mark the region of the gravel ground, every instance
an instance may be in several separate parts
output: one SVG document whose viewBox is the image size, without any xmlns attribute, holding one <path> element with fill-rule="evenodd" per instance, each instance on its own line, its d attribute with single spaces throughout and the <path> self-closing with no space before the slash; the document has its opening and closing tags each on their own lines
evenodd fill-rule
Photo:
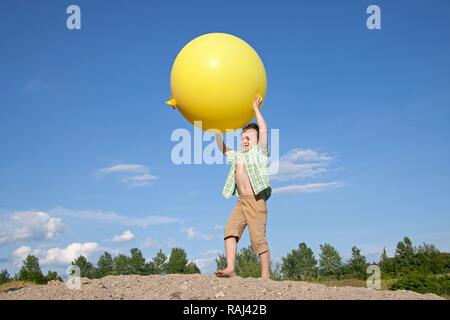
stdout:
<svg viewBox="0 0 450 320">
<path fill-rule="evenodd" d="M 296 299 L 357 300 L 385 299 L 394 300 L 434 300 L 443 298 L 433 294 L 421 294 L 409 291 L 381 291 L 355 287 L 330 287 L 320 284 L 292 281 L 265 281 L 261 279 L 236 277 L 229 279 L 218 278 L 214 276 L 202 275 L 186 275 L 176 274 L 172 275 L 130 276 L 108 276 L 101 279 L 90 280 L 82 277 L 82 284 L 79 290 L 68 289 L 64 282 L 52 281 L 47 284 L 0 293 L 0 300 L 32 299 L 45 300 L 50 299 L 54 300 L 69 299 L 119 299 L 171 300 L 175 299 L 190 300 L 205 300 L 266 299 L 287 300 Z"/>
</svg>

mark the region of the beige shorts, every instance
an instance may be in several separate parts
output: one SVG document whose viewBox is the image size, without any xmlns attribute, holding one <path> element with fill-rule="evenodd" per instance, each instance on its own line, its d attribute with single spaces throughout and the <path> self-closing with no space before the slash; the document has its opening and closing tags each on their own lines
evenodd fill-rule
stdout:
<svg viewBox="0 0 450 320">
<path fill-rule="evenodd" d="M 268 243 L 266 239 L 267 207 L 265 198 L 263 193 L 259 193 L 256 197 L 252 195 L 243 195 L 239 197 L 235 206 L 228 219 L 224 233 L 224 239 L 232 236 L 237 237 L 237 241 L 239 241 L 247 224 L 248 226 L 252 248 L 255 253 L 259 255 L 269 250 Z"/>
</svg>

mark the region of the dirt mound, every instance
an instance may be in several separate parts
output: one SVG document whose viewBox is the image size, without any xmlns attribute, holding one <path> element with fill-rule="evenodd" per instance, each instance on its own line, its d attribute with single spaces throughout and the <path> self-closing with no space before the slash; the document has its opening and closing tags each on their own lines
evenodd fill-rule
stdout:
<svg viewBox="0 0 450 320">
<path fill-rule="evenodd" d="M 69 289 L 64 282 L 52 281 L 45 285 L 34 286 L 0 293 L 0 300 L 9 299 L 108 299 L 154 299 L 171 300 L 175 299 L 190 300 L 200 299 L 206 300 L 263 299 L 326 299 L 339 300 L 354 299 L 358 300 L 385 299 L 403 300 L 407 299 L 422 300 L 444 299 L 434 294 L 423 294 L 407 291 L 380 291 L 354 287 L 329 287 L 320 284 L 292 281 L 265 281 L 261 279 L 236 277 L 229 279 L 218 278 L 206 275 L 176 275 L 124 276 L 108 276 L 101 279 L 90 280 L 86 278 L 82 278 L 80 289 Z"/>
</svg>

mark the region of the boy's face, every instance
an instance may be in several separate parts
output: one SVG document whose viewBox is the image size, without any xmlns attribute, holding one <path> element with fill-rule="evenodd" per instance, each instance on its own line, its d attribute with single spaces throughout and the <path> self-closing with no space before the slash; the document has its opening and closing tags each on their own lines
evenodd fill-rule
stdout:
<svg viewBox="0 0 450 320">
<path fill-rule="evenodd" d="M 250 148 L 258 143 L 258 139 L 257 132 L 255 129 L 250 129 L 252 128 L 248 129 L 244 132 L 242 132 L 241 137 L 241 143 L 242 151 L 245 152 L 249 150 Z"/>
</svg>

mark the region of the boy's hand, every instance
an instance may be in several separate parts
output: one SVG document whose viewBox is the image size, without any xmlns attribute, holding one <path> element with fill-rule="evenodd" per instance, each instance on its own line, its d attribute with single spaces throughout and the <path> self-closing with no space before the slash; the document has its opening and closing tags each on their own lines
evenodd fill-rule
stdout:
<svg viewBox="0 0 450 320">
<path fill-rule="evenodd" d="M 258 94 L 253 103 L 253 107 L 255 111 L 260 109 L 261 107 L 262 101 L 263 103 L 263 98 Z"/>
<path fill-rule="evenodd" d="M 258 94 L 253 103 L 253 107 L 258 126 L 259 126 L 259 142 L 258 142 L 263 148 L 267 149 L 268 144 L 267 143 L 268 139 L 267 138 L 267 125 L 260 111 L 261 105 L 263 101 L 263 99 L 260 94 Z"/>
</svg>

